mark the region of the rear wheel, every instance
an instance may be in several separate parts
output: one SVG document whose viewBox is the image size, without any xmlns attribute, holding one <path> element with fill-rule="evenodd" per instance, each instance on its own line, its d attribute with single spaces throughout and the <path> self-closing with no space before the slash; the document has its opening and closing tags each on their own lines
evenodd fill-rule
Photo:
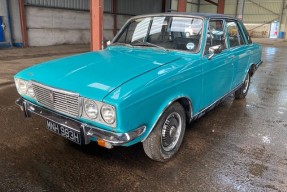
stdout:
<svg viewBox="0 0 287 192">
<path fill-rule="evenodd" d="M 183 137 L 185 132 L 186 122 L 186 118 L 184 109 L 180 103 L 176 102 L 168 107 L 164 112 L 157 123 L 153 130 L 148 137 L 143 143 L 143 147 L 146 154 L 149 157 L 153 160 L 163 162 L 168 160 L 174 156 L 178 150 L 182 142 Z"/>
<path fill-rule="evenodd" d="M 244 81 L 243 85 L 236 91 L 234 95 L 235 97 L 235 99 L 244 99 L 246 96 L 248 92 L 250 84 L 250 73 L 248 72 Z"/>
</svg>

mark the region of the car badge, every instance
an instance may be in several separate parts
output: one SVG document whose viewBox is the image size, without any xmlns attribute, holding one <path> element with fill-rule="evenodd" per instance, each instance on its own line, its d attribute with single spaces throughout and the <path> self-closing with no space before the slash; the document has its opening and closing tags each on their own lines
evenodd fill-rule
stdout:
<svg viewBox="0 0 287 192">
<path fill-rule="evenodd" d="M 54 96 L 53 92 L 50 92 L 49 95 L 50 100 L 53 104 L 54 100 Z"/>
</svg>

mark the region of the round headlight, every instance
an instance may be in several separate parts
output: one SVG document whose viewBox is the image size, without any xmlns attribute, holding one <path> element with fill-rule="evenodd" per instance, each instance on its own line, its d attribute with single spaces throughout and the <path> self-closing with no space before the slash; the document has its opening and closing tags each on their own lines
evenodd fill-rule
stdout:
<svg viewBox="0 0 287 192">
<path fill-rule="evenodd" d="M 98 108 L 95 102 L 91 100 L 85 100 L 84 106 L 85 112 L 88 117 L 92 119 L 96 119 L 98 115 Z"/>
<path fill-rule="evenodd" d="M 27 95 L 33 98 L 35 97 L 35 93 L 33 88 L 31 84 L 29 84 L 28 87 L 27 91 Z"/>
<path fill-rule="evenodd" d="M 101 113 L 102 117 L 106 123 L 111 124 L 113 124 L 115 121 L 115 111 L 114 107 L 107 105 L 103 105 L 101 109 Z"/>
<path fill-rule="evenodd" d="M 28 85 L 27 87 L 27 82 L 23 80 L 19 79 L 18 82 L 18 87 L 20 94 L 26 94 L 27 93 Z"/>
</svg>

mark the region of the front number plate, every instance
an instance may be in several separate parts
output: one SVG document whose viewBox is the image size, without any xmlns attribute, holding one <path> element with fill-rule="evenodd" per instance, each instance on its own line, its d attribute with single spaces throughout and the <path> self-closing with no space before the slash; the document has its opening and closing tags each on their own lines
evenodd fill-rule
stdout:
<svg viewBox="0 0 287 192">
<path fill-rule="evenodd" d="M 49 120 L 48 121 L 47 119 L 46 124 L 47 129 L 53 132 L 70 140 L 78 144 L 81 144 L 81 135 L 79 131 L 76 131 L 67 127 L 63 126 Z"/>
</svg>

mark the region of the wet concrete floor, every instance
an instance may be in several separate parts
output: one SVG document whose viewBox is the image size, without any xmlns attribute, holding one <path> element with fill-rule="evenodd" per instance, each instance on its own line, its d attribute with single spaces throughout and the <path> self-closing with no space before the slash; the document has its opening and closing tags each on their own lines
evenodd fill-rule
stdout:
<svg viewBox="0 0 287 192">
<path fill-rule="evenodd" d="M 110 150 L 99 147 L 94 143 L 87 146 L 78 146 L 46 130 L 44 120 L 38 117 L 24 119 L 23 114 L 13 102 L 19 97 L 13 85 L 0 86 L 0 191 L 142 191 L 287 191 L 287 53 L 287 48 L 264 47 L 264 62 L 253 77 L 249 93 L 246 99 L 240 101 L 229 98 L 203 117 L 191 124 L 186 131 L 185 137 L 181 149 L 174 159 L 164 164 L 155 162 L 146 157 L 140 144 L 128 148 L 118 147 Z"/>
</svg>

